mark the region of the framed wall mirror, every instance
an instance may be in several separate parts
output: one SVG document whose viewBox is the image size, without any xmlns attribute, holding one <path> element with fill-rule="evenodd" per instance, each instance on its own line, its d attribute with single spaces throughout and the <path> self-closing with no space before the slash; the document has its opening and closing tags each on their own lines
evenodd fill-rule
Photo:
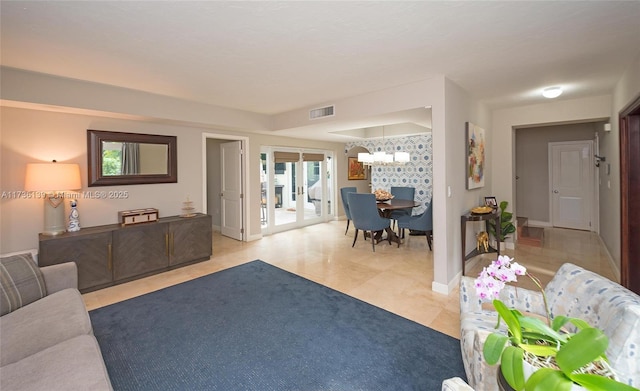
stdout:
<svg viewBox="0 0 640 391">
<path fill-rule="evenodd" d="M 88 172 L 88 186 L 104 186 L 161 183 L 177 183 L 177 136 L 169 136 L 116 132 L 92 130 L 87 130 Z"/>
</svg>

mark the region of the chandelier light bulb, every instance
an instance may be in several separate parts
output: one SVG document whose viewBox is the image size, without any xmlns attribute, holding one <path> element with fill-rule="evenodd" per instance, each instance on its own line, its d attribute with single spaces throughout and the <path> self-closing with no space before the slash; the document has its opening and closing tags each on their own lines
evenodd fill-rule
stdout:
<svg viewBox="0 0 640 391">
<path fill-rule="evenodd" d="M 408 152 L 404 152 L 400 151 L 401 152 L 395 152 L 395 156 L 394 157 L 396 162 L 402 163 L 406 163 L 410 161 L 410 155 Z"/>
</svg>

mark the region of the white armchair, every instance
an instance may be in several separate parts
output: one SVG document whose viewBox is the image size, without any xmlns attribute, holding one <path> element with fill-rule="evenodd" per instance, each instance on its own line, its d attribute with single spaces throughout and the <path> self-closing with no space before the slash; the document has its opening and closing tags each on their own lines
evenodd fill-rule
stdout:
<svg viewBox="0 0 640 391">
<path fill-rule="evenodd" d="M 460 285 L 461 340 L 461 348 L 465 370 L 469 384 L 478 391 L 497 389 L 496 366 L 490 366 L 485 362 L 482 352 L 484 343 L 488 335 L 495 331 L 498 318 L 497 313 L 489 308 L 483 310 L 482 301 L 476 294 L 473 277 L 462 277 Z M 544 304 L 541 293 L 508 285 L 500 292 L 500 298 L 507 306 L 526 312 L 544 315 Z M 501 332 L 507 333 L 503 322 L 500 327 Z"/>
<path fill-rule="evenodd" d="M 602 330 L 609 339 L 609 346 L 606 353 L 621 382 L 636 387 L 640 386 L 640 354 L 638 350 L 640 343 L 640 296 L 599 275 L 572 264 L 565 262 L 545 288 L 551 316 L 562 315 L 579 318 Z M 483 309 L 481 300 L 476 296 L 473 278 L 463 276 L 460 287 L 461 334 L 462 355 L 468 382 L 477 391 L 497 389 L 496 375 L 498 366 L 489 366 L 483 359 L 482 349 L 487 336 L 494 331 L 497 323 L 497 313 L 490 309 Z M 546 317 L 542 293 L 507 285 L 500 293 L 500 299 L 509 307 Z M 502 322 L 500 330 L 506 334 L 506 328 Z"/>
<path fill-rule="evenodd" d="M 442 391 L 474 391 L 465 381 L 458 377 L 453 377 L 455 378 L 445 379 L 442 384 Z"/>
</svg>

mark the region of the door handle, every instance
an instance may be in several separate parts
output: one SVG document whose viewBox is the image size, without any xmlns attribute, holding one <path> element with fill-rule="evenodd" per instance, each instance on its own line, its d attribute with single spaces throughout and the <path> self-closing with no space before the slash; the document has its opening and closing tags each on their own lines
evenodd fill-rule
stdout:
<svg viewBox="0 0 640 391">
<path fill-rule="evenodd" d="M 557 190 L 552 191 L 557 194 L 558 193 L 560 192 Z"/>
</svg>

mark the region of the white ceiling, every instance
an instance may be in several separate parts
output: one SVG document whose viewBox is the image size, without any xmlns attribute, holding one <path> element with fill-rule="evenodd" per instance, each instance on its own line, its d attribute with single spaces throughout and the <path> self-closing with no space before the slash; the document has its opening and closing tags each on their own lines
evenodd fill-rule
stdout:
<svg viewBox="0 0 640 391">
<path fill-rule="evenodd" d="M 190 100 L 266 114 L 275 114 L 422 80 L 443 74 L 492 109 L 541 102 L 541 88 L 560 84 L 566 91 L 558 100 L 611 93 L 616 82 L 640 52 L 640 1 L 498 1 L 336 2 L 100 1 L 1 1 L 1 65 L 166 95 Z"/>
</svg>

